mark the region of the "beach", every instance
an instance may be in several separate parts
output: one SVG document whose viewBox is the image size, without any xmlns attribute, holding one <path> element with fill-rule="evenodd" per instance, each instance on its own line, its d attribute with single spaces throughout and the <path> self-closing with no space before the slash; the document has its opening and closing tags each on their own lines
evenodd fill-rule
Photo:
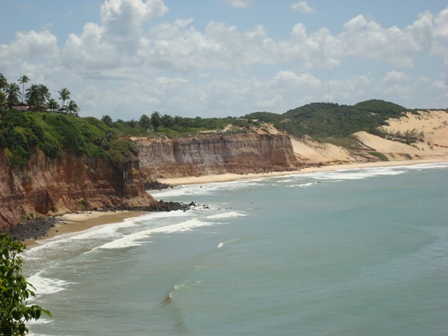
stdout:
<svg viewBox="0 0 448 336">
<path fill-rule="evenodd" d="M 431 163 L 423 162 L 389 167 L 357 166 L 327 167 L 312 172 L 220 183 L 193 184 L 149 192 L 157 199 L 176 202 L 191 201 L 201 205 L 189 211 L 157 212 L 149 213 L 117 223 L 97 226 L 81 232 L 57 236 L 25 252 L 24 276 L 36 287 L 37 303 L 51 312 L 53 317 L 44 316 L 41 323 L 29 326 L 33 335 L 240 335 L 245 334 L 256 335 L 319 334 L 419 336 L 423 334 L 446 335 L 447 296 L 446 290 L 448 233 L 446 215 L 448 162 Z"/>
<path fill-rule="evenodd" d="M 441 162 L 447 162 L 448 160 L 444 159 L 428 159 L 426 160 L 415 160 L 393 161 L 386 161 L 365 163 L 356 163 L 333 165 L 324 165 L 316 167 L 309 167 L 298 170 L 262 173 L 236 174 L 232 174 L 206 175 L 197 177 L 193 176 L 177 178 L 160 179 L 159 182 L 175 186 L 195 184 L 201 184 L 223 182 L 270 177 L 310 173 L 322 171 L 334 171 L 344 169 L 354 169 L 378 167 L 386 167 L 410 165 Z"/>
<path fill-rule="evenodd" d="M 68 213 L 62 216 L 57 217 L 58 221 L 53 228 L 50 229 L 44 237 L 37 239 L 29 239 L 23 242 L 29 247 L 30 247 L 44 243 L 46 239 L 49 239 L 59 235 L 77 232 L 89 229 L 95 226 L 121 222 L 126 219 L 140 216 L 146 212 L 132 211 L 112 211 L 108 212 L 94 211 L 85 211 L 87 212 Z"/>
<path fill-rule="evenodd" d="M 168 179 L 160 179 L 159 182 L 167 184 L 174 187 L 178 186 L 187 185 L 229 182 L 234 181 L 283 176 L 312 173 L 315 172 L 326 172 L 342 170 L 383 167 L 406 166 L 430 163 L 447 162 L 447 160 L 433 160 L 380 161 L 382 162 L 361 163 L 355 163 L 339 165 L 329 165 L 317 167 L 310 167 L 299 170 L 278 172 L 245 174 L 231 174 L 207 175 L 196 177 L 188 177 Z M 95 226 L 122 222 L 124 219 L 138 217 L 148 212 L 136 211 L 112 211 L 108 212 L 98 211 L 85 211 L 87 212 L 68 213 L 59 217 L 56 225 L 48 231 L 44 237 L 37 239 L 29 239 L 24 242 L 29 248 L 40 244 L 44 244 L 46 240 L 55 237 L 55 236 L 77 232 L 89 229 Z M 186 198 L 185 202 L 189 201 Z"/>
</svg>

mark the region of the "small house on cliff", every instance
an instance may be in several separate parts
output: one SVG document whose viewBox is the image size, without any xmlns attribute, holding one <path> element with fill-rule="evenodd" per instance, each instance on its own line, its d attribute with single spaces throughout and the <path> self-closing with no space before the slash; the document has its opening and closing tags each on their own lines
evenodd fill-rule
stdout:
<svg viewBox="0 0 448 336">
<path fill-rule="evenodd" d="M 21 102 L 21 103 L 16 104 L 12 106 L 12 109 L 15 109 L 19 111 L 25 111 L 29 110 L 29 105 L 25 103 Z"/>
</svg>

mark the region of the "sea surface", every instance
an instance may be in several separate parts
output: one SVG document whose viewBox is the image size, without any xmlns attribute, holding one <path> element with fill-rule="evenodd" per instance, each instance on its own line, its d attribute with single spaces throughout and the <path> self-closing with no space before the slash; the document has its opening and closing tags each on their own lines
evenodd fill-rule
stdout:
<svg viewBox="0 0 448 336">
<path fill-rule="evenodd" d="M 258 335 L 417 335 L 448 335 L 448 162 L 395 167 L 344 170 L 180 187 L 152 193 L 156 199 L 198 203 L 198 207 L 192 211 L 148 214 L 119 223 L 100 226 L 81 232 L 56 237 L 26 252 L 24 272 L 37 291 L 36 303 L 51 311 L 52 317 L 44 317 L 29 327 L 33 335 Z"/>
</svg>

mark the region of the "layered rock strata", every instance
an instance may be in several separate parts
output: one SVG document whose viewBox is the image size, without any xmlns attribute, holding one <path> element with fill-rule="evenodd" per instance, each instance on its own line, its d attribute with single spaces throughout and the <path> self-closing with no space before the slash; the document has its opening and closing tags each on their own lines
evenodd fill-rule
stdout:
<svg viewBox="0 0 448 336">
<path fill-rule="evenodd" d="M 147 181 L 156 180 L 160 178 L 169 178 L 229 173 L 239 174 L 290 170 L 297 169 L 298 165 L 293 149 L 290 138 L 285 135 L 258 134 L 251 132 L 236 134 L 211 134 L 188 138 L 176 139 L 162 139 L 132 138 L 139 148 L 140 167 Z"/>
<path fill-rule="evenodd" d="M 125 205 L 130 206 L 143 206 L 154 202 L 153 198 L 145 192 L 137 156 L 121 164 L 112 164 L 109 160 L 91 158 L 63 152 L 57 159 L 49 159 L 40 151 L 35 152 L 25 168 L 10 168 L 9 161 L 0 147 L 0 229 L 7 229 L 21 221 L 34 218 L 43 215 L 55 215 L 80 210 L 96 208 L 114 208 Z"/>
</svg>

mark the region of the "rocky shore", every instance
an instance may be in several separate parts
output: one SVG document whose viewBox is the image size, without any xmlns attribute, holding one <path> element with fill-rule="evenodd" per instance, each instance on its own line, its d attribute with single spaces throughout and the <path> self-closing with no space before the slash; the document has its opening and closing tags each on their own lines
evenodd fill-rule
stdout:
<svg viewBox="0 0 448 336">
<path fill-rule="evenodd" d="M 27 220 L 3 233 L 10 235 L 13 240 L 22 241 L 30 239 L 36 240 L 45 236 L 61 219 L 57 217 L 42 217 L 38 219 Z M 129 211 L 138 212 L 162 212 L 177 211 L 179 210 L 186 211 L 199 206 L 193 202 L 187 204 L 179 202 L 165 202 L 161 200 L 145 206 L 131 206 L 123 205 L 112 208 L 92 209 L 91 210 L 102 212 Z"/>
<path fill-rule="evenodd" d="M 25 221 L 3 233 L 8 234 L 13 240 L 20 241 L 24 241 L 28 239 L 37 239 L 46 235 L 49 230 L 55 226 L 58 222 L 60 218 L 54 217 L 42 217 L 42 218 L 30 220 Z"/>
</svg>

